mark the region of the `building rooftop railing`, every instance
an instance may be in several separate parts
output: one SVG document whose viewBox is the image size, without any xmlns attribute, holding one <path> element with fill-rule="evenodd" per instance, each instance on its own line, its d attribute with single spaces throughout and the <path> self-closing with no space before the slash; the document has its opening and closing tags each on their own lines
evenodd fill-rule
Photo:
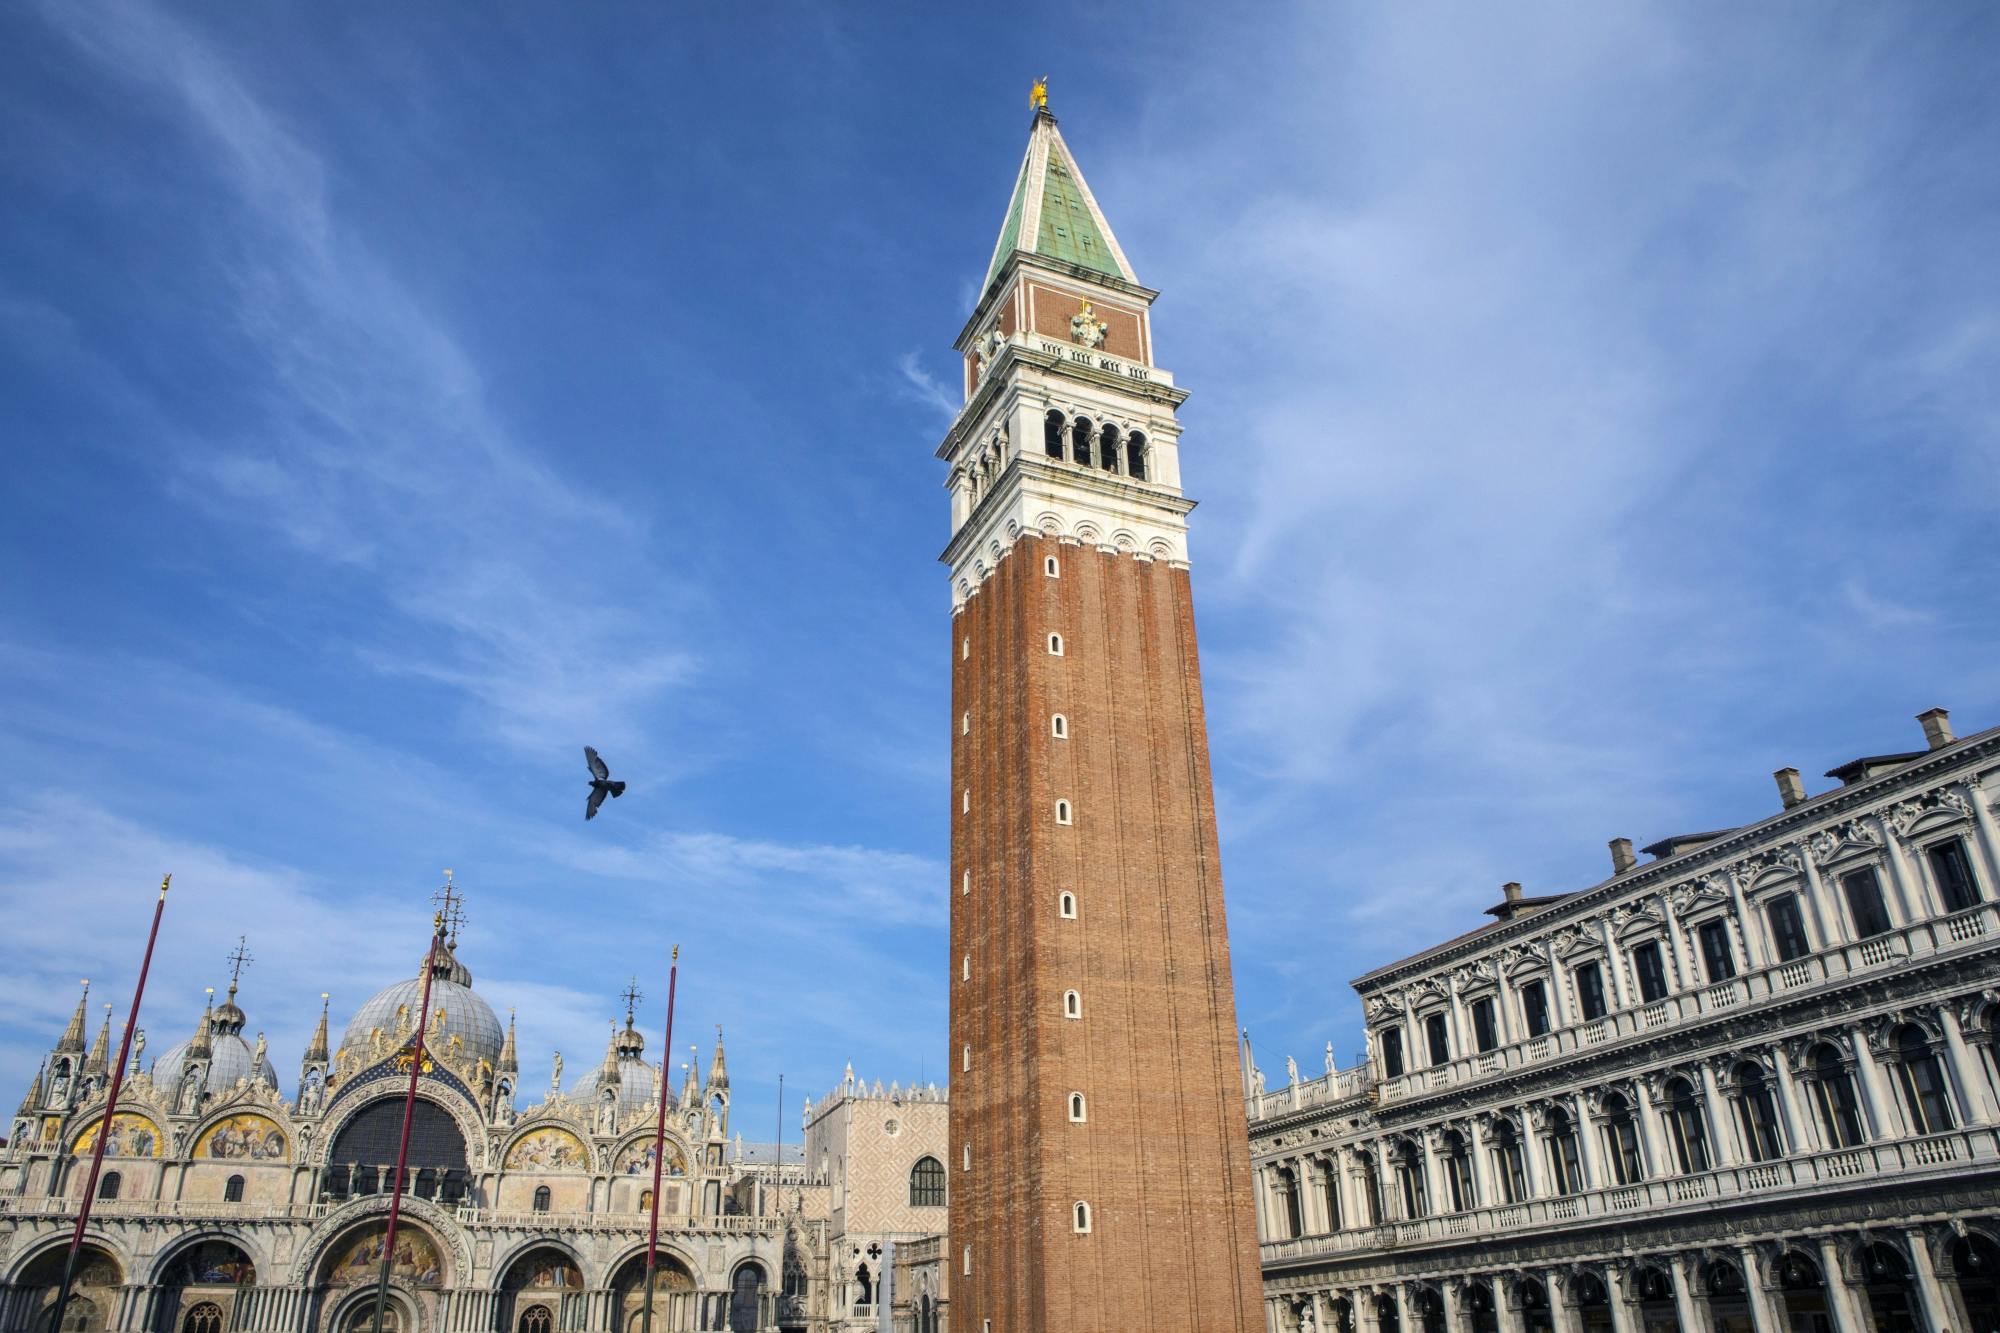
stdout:
<svg viewBox="0 0 2000 1333">
<path fill-rule="evenodd" d="M 1849 1149 L 1797 1155 L 1763 1163 L 1723 1167 L 1704 1173 L 1647 1180 L 1637 1183 L 1293 1239 L 1264 1242 L 1259 1248 L 1264 1267 L 1422 1245 L 1478 1240 L 1512 1233 L 1599 1225 L 1622 1217 L 1708 1210 L 1740 1198 L 1765 1199 L 1879 1185 L 1885 1178 L 1900 1181 L 2000 1168 L 2000 1130 L 1986 1127 L 1868 1144 Z"/>
</svg>

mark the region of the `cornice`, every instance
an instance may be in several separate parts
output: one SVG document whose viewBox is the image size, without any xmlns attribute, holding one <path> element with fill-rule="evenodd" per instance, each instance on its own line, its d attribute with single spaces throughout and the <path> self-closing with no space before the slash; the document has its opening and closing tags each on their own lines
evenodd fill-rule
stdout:
<svg viewBox="0 0 2000 1333">
<path fill-rule="evenodd" d="M 1793 830 L 1802 838 L 1812 825 L 1833 816 L 1882 803 L 1888 795 L 1904 787 L 1928 785 L 1954 769 L 1980 759 L 2000 757 L 2000 727 L 1994 727 L 1953 743 L 1890 773 L 1851 787 L 1836 788 L 1681 855 L 1647 864 L 1575 892 L 1554 905 L 1459 942 L 1449 942 L 1358 977 L 1349 983 L 1363 998 L 1387 986 L 1522 937 L 1547 931 L 1571 916 L 1600 908 L 1628 892 L 1665 888 L 1699 870 L 1731 863 L 1762 843 L 1780 841 Z"/>
</svg>

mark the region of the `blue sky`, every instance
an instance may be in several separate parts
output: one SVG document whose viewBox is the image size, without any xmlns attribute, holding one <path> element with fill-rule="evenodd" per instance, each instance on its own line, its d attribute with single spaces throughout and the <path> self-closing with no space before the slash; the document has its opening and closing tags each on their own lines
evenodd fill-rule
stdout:
<svg viewBox="0 0 2000 1333">
<path fill-rule="evenodd" d="M 187 1034 L 239 931 L 257 955 L 242 1000 L 290 1084 L 323 989 L 338 1017 L 416 964 L 441 867 L 471 895 L 463 955 L 495 1008 L 518 1007 L 527 1087 L 562 1047 L 572 1076 L 598 1058 L 626 976 L 640 972 L 656 1032 L 668 943 L 684 947 L 677 1058 L 725 1024 L 742 1131 L 768 1140 L 781 1070 L 791 1110 L 840 1076 L 941 1080 L 946 983 L 947 507 L 932 450 L 951 414 L 952 355 L 1017 169 L 1035 74 L 1157 307 L 1158 357 L 1189 388 L 1184 458 L 1241 1017 L 1268 1069 L 1360 1046 L 1349 978 L 1474 923 L 1506 879 L 1546 893 L 1600 880 L 1607 840 L 1745 823 L 1776 808 L 1769 772 L 1919 745 L 1916 711 L 1949 706 L 1962 733 L 2000 722 L 1995 565 L 2000 469 L 2000 16 L 1990 5 L 1296 6 L 1239 19 L 1224 7 L 588 6 L 113 8 L 46 2 L 0 14 L 0 839 L 0 1097 L 17 1097 L 89 975 L 123 1010 L 157 877 L 177 874 L 144 1018 L 155 1052 Z M 580 822 L 585 741 L 634 783 L 605 819 Z"/>
</svg>

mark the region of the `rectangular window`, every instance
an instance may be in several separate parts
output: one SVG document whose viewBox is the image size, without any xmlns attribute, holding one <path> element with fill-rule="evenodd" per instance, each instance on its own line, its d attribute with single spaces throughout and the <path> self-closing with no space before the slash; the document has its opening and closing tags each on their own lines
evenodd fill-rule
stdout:
<svg viewBox="0 0 2000 1333">
<path fill-rule="evenodd" d="M 1495 1002 L 1489 997 L 1475 1001 L 1471 1009 L 1476 1048 L 1481 1053 L 1494 1050 L 1498 1043 Z"/>
<path fill-rule="evenodd" d="M 1400 1077 L 1404 1072 L 1403 1043 L 1402 1032 L 1398 1029 L 1386 1029 L 1381 1032 L 1379 1037 L 1384 1069 L 1384 1077 L 1390 1078 Z"/>
<path fill-rule="evenodd" d="M 1797 894 L 1787 894 L 1772 901 L 1767 908 L 1767 916 L 1774 945 L 1780 962 L 1790 962 L 1805 956 L 1810 951 Z"/>
<path fill-rule="evenodd" d="M 1573 975 L 1581 1016 L 1586 1022 L 1603 1017 L 1607 1012 L 1601 970 L 1595 962 L 1581 964 L 1574 970 Z"/>
<path fill-rule="evenodd" d="M 1716 983 L 1729 979 L 1737 973 L 1729 940 L 1726 920 L 1717 919 L 1703 923 L 1698 929 L 1697 934 L 1705 971 L 1709 982 Z"/>
<path fill-rule="evenodd" d="M 1632 954 L 1633 967 L 1639 986 L 1642 1002 L 1650 1004 L 1665 999 L 1668 989 L 1660 946 L 1657 941 L 1647 941 L 1636 947 Z"/>
<path fill-rule="evenodd" d="M 1450 1054 L 1446 1020 L 1443 1014 L 1433 1014 L 1425 1019 L 1424 1023 L 1428 1056 L 1430 1064 L 1434 1066 L 1447 1063 L 1450 1059 Z"/>
<path fill-rule="evenodd" d="M 1521 987 L 1521 999 L 1526 1027 L 1530 1036 L 1542 1036 L 1547 1034 L 1550 1026 L 1545 987 L 1541 981 L 1533 981 Z"/>
<path fill-rule="evenodd" d="M 1876 871 L 1870 866 L 1841 875 L 1840 884 L 1850 912 L 1857 938 L 1865 939 L 1887 933 L 1892 929 Z"/>
<path fill-rule="evenodd" d="M 1978 904 L 1981 898 L 1962 840 L 1954 839 L 1928 848 L 1927 854 L 1946 912 L 1955 913 L 1969 910 Z"/>
</svg>

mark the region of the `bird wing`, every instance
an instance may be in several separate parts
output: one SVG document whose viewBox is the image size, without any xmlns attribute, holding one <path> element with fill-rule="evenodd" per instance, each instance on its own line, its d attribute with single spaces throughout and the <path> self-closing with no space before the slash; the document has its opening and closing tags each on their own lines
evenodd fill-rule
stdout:
<svg viewBox="0 0 2000 1333">
<path fill-rule="evenodd" d="M 594 786 L 587 802 L 586 813 L 585 817 L 587 821 L 594 818 L 605 798 L 605 788 Z"/>
<path fill-rule="evenodd" d="M 593 747 L 585 746 L 584 751 L 589 769 L 595 778 L 602 780 L 608 779 L 610 775 L 608 767 Z"/>
</svg>

